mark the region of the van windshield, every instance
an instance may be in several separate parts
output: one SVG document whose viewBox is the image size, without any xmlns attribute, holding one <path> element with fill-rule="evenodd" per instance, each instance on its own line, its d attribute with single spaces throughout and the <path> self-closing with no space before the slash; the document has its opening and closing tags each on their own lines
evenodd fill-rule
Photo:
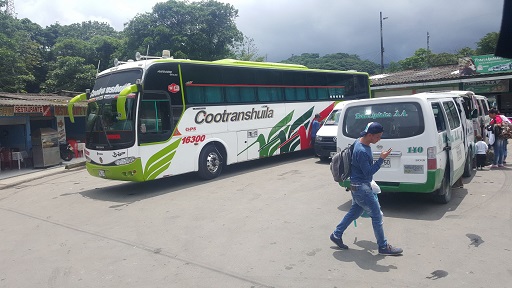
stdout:
<svg viewBox="0 0 512 288">
<path fill-rule="evenodd" d="M 399 103 L 383 103 L 364 105 L 345 108 L 346 110 L 343 121 L 343 135 L 352 138 L 356 138 L 360 137 L 360 132 L 364 130 L 366 126 L 369 122 L 378 122 L 383 125 L 384 129 L 382 139 L 396 139 L 412 137 L 423 133 L 425 129 L 424 119 L 420 104 L 415 102 L 403 102 Z"/>
<path fill-rule="evenodd" d="M 342 110 L 333 110 L 325 120 L 323 125 L 327 125 L 328 126 L 332 125 L 333 126 L 337 126 L 339 122 L 341 111 Z"/>
</svg>

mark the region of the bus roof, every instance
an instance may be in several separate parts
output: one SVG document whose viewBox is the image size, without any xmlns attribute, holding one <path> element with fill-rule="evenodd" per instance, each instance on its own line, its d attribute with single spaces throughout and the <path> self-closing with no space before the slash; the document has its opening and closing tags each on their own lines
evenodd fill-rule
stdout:
<svg viewBox="0 0 512 288">
<path fill-rule="evenodd" d="M 315 69 L 311 69 L 303 65 L 271 62 L 265 62 L 245 61 L 233 59 L 224 59 L 213 61 L 205 61 L 185 59 L 161 58 L 156 59 L 148 59 L 136 61 L 132 60 L 122 62 L 117 66 L 109 68 L 99 73 L 97 76 L 100 76 L 118 71 L 120 71 L 137 68 L 142 69 L 157 63 L 191 63 L 203 65 L 214 65 L 229 66 L 268 69 L 293 70 L 319 72 L 341 73 L 356 74 L 364 74 L 369 75 L 365 72 L 333 70 Z"/>
</svg>

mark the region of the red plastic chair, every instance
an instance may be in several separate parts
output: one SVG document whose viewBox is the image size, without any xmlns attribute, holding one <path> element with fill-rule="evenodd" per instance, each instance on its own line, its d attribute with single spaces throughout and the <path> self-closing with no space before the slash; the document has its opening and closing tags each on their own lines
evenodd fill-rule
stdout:
<svg viewBox="0 0 512 288">
<path fill-rule="evenodd" d="M 67 142 L 72 148 L 75 155 L 75 158 L 78 158 L 79 156 L 78 149 L 78 145 L 76 141 L 77 140 L 72 139 L 68 139 Z"/>
</svg>

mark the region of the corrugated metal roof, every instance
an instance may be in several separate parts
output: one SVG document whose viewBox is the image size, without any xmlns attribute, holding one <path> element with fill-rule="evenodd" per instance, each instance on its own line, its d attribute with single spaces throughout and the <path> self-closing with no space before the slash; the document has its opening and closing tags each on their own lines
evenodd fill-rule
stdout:
<svg viewBox="0 0 512 288">
<path fill-rule="evenodd" d="M 370 76 L 371 82 L 371 87 L 376 87 L 388 85 L 395 85 L 417 83 L 424 83 L 441 81 L 460 80 L 459 83 L 466 79 L 473 79 L 470 81 L 478 81 L 479 78 L 492 77 L 502 77 L 506 75 L 506 79 L 510 78 L 511 72 L 484 74 L 478 74 L 470 76 L 460 76 L 459 71 L 459 65 L 447 65 L 445 66 L 441 66 L 422 69 L 402 71 L 394 73 L 375 75 Z"/>
<path fill-rule="evenodd" d="M 371 86 L 377 86 L 395 84 L 401 84 L 417 82 L 424 82 L 455 79 L 461 78 L 458 72 L 458 65 L 448 65 L 446 66 L 441 66 L 435 67 L 419 70 L 410 70 L 387 74 L 375 75 L 370 77 L 371 81 Z"/>
<path fill-rule="evenodd" d="M 0 92 L 0 105 L 7 106 L 30 106 L 39 105 L 62 106 L 67 106 L 69 102 L 72 98 L 71 97 L 55 95 L 56 94 L 41 94 L 19 93 L 14 93 Z M 80 106 L 84 106 L 87 104 L 84 102 L 79 102 L 74 105 Z"/>
</svg>

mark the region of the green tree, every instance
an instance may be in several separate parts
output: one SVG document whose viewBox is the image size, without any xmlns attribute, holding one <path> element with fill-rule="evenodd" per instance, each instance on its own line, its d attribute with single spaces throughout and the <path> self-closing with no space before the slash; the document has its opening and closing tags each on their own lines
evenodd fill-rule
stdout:
<svg viewBox="0 0 512 288">
<path fill-rule="evenodd" d="M 488 33 L 482 38 L 477 42 L 477 45 L 476 54 L 479 55 L 494 54 L 495 49 L 497 45 L 497 42 L 499 37 L 499 33 L 495 32 L 492 32 Z"/>
<path fill-rule="evenodd" d="M 236 59 L 245 61 L 249 61 L 264 62 L 264 57 L 258 55 L 258 50 L 254 43 L 254 39 L 244 36 L 242 42 L 236 42 L 234 46 L 231 51 L 232 55 L 229 57 Z"/>
<path fill-rule="evenodd" d="M 166 49 L 175 54 L 179 51 L 181 55 L 187 55 L 188 58 L 202 60 L 215 60 L 225 58 L 230 55 L 230 47 L 233 47 L 236 41 L 242 41 L 242 34 L 237 28 L 234 21 L 239 12 L 231 5 L 211 0 L 191 3 L 184 1 L 170 0 L 155 5 L 152 12 L 138 15 L 127 23 L 124 32 L 127 38 L 127 45 L 133 54 L 135 51 L 146 52 L 148 45 L 152 55 Z"/>
<path fill-rule="evenodd" d="M 100 36 L 119 37 L 119 33 L 112 27 L 107 23 L 95 21 L 85 21 L 81 23 L 76 23 L 68 25 L 62 26 L 56 23 L 53 27 L 57 29 L 58 37 L 61 38 L 67 38 L 80 39 L 86 41 L 90 40 L 96 36 Z"/>
<path fill-rule="evenodd" d="M 281 61 L 284 63 L 299 64 L 307 66 L 308 68 L 332 70 L 354 70 L 371 74 L 373 74 L 377 71 L 378 67 L 376 63 L 366 60 L 361 60 L 356 54 L 338 53 L 330 54 L 320 57 L 318 53 L 304 53 L 300 55 L 294 55 L 287 60 Z"/>
<path fill-rule="evenodd" d="M 476 51 L 472 49 L 469 47 L 465 47 L 457 51 L 456 55 L 458 59 L 459 58 L 468 57 L 476 55 Z"/>
<path fill-rule="evenodd" d="M 428 62 L 432 54 L 429 50 L 423 48 L 419 48 L 421 49 L 416 50 L 413 56 L 407 58 L 403 60 L 398 61 L 403 70 L 420 69 L 424 69 L 428 67 L 429 67 L 429 62 Z"/>
<path fill-rule="evenodd" d="M 438 54 L 431 54 L 429 57 L 428 63 L 430 67 L 435 66 L 441 66 L 446 65 L 457 64 L 458 62 L 458 55 L 454 54 L 446 53 L 440 53 Z"/>
<path fill-rule="evenodd" d="M 79 57 L 63 56 L 59 56 L 56 62 L 50 65 L 50 70 L 47 81 L 45 82 L 43 87 L 45 92 L 54 92 L 62 90 L 83 91 L 92 87 L 93 86 L 96 73 L 96 66 L 89 64 L 90 65 L 85 64 L 85 59 Z"/>
<path fill-rule="evenodd" d="M 33 92 L 38 89 L 39 84 L 37 80 L 36 74 L 41 64 L 41 57 L 38 43 L 35 40 L 40 27 L 26 19 L 18 20 L 7 14 L 2 11 L 0 13 L 0 52 L 2 56 L 0 59 L 0 90 L 8 92 Z"/>
</svg>

